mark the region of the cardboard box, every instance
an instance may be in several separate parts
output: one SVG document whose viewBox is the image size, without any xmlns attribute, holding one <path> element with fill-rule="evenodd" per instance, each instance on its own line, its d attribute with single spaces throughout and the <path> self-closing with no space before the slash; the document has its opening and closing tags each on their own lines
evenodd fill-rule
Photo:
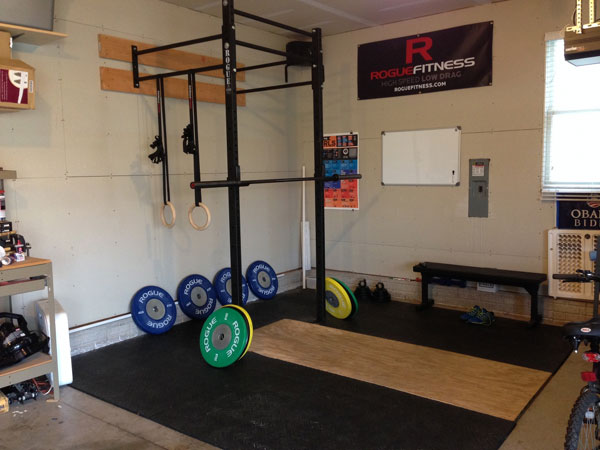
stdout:
<svg viewBox="0 0 600 450">
<path fill-rule="evenodd" d="M 6 32 L 0 32 L 0 59 L 12 59 L 11 48 L 11 37 L 10 33 Z"/>
<path fill-rule="evenodd" d="M 35 108 L 35 69 L 31 66 L 20 60 L 12 59 L 11 55 L 10 40 L 10 34 L 5 32 L 0 32 L 0 111 L 11 111 Z"/>
<path fill-rule="evenodd" d="M 12 110 L 35 109 L 35 69 L 31 66 L 22 61 L 14 59 L 0 58 L 0 110 Z"/>
</svg>

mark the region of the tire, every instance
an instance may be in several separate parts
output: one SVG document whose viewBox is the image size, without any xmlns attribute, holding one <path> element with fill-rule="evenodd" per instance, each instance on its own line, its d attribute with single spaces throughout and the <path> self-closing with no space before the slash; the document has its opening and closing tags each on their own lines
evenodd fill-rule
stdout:
<svg viewBox="0 0 600 450">
<path fill-rule="evenodd" d="M 569 419 L 565 443 L 565 450 L 581 450 L 585 449 L 596 450 L 600 449 L 600 430 L 599 426 L 600 414 L 600 396 L 595 392 L 585 389 L 580 395 L 574 405 Z"/>
</svg>

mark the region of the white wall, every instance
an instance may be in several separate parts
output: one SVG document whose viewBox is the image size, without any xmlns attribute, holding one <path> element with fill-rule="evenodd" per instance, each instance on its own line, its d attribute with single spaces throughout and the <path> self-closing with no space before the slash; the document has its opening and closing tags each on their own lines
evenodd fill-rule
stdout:
<svg viewBox="0 0 600 450">
<path fill-rule="evenodd" d="M 98 58 L 97 35 L 101 33 L 159 44 L 164 44 L 220 33 L 221 20 L 156 0 L 55 0 L 55 30 L 69 34 L 67 38 L 40 47 L 16 43 L 12 55 L 36 67 L 37 95 L 35 110 L 0 115 L 0 166 L 18 171 L 18 180 L 6 183 L 8 217 L 33 246 L 32 255 L 53 260 L 56 297 L 67 311 L 70 327 L 128 312 L 131 296 L 144 285 L 157 284 L 175 296 L 178 282 L 189 273 L 199 273 L 211 279 L 218 270 L 229 265 L 227 191 L 223 189 L 206 191 L 202 196 L 213 215 L 211 228 L 203 232 L 194 231 L 187 221 L 187 210 L 194 200 L 189 184 L 193 179 L 192 157 L 181 152 L 181 131 L 188 122 L 187 101 L 167 98 L 167 119 L 172 200 L 179 216 L 174 229 L 163 228 L 158 213 L 162 203 L 161 168 L 149 162 L 149 146 L 157 132 L 155 98 L 100 90 L 99 66 L 129 68 L 128 64 Z M 297 140 L 294 109 L 298 94 L 276 91 L 247 96 L 247 106 L 239 108 L 240 162 L 244 178 L 298 175 L 299 169 L 289 157 Z M 265 259 L 279 272 L 299 268 L 299 185 L 285 184 L 274 188 L 268 185 L 242 189 L 242 223 L 243 267 L 257 259 Z M 226 178 L 225 109 L 223 105 L 198 103 L 202 171 L 204 180 Z M 283 50 L 286 38 L 238 25 L 238 38 Z M 247 81 L 239 87 L 252 87 L 283 82 L 283 67 L 247 73 Z M 239 49 L 238 60 L 248 65 L 274 59 L 251 50 Z M 185 50 L 221 57 L 218 42 Z M 31 315 L 31 297 L 15 298 L 14 309 Z M 198 77 L 203 81 L 220 85 L 222 79 Z"/>
<path fill-rule="evenodd" d="M 546 32 L 559 30 L 569 23 L 573 5 L 562 0 L 510 0 L 325 38 L 323 43 L 326 78 L 324 94 L 325 132 L 355 131 L 360 133 L 360 212 L 326 211 L 327 268 L 391 276 L 412 276 L 412 265 L 422 261 L 431 261 L 539 272 L 547 272 L 547 230 L 554 226 L 554 204 L 539 200 L 543 136 L 544 78 L 544 37 Z M 357 101 L 357 48 L 359 44 L 427 32 L 490 20 L 494 21 L 493 50 L 493 86 L 372 100 Z M 453 127 L 462 126 L 461 177 L 460 187 L 441 187 L 381 186 L 381 131 Z M 468 218 L 468 162 L 469 158 L 491 158 L 489 218 Z M 312 143 L 305 135 L 302 139 L 305 161 L 312 166 Z M 303 114 L 300 127 L 308 127 L 310 118 Z M 306 112 L 310 106 L 306 101 L 301 108 Z"/>
</svg>

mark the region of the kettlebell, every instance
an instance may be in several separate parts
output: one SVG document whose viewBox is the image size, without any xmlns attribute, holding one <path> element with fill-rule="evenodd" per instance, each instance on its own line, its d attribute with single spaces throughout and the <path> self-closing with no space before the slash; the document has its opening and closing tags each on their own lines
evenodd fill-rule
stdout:
<svg viewBox="0 0 600 450">
<path fill-rule="evenodd" d="M 388 302 L 391 300 L 391 296 L 387 290 L 382 282 L 378 282 L 374 291 L 373 292 L 372 297 L 373 295 L 373 301 L 380 303 Z"/>
<path fill-rule="evenodd" d="M 366 279 L 362 279 L 364 280 L 359 281 L 358 285 L 354 292 L 355 296 L 359 302 L 370 301 L 372 300 L 372 295 L 373 295 L 370 289 L 367 285 Z"/>
</svg>

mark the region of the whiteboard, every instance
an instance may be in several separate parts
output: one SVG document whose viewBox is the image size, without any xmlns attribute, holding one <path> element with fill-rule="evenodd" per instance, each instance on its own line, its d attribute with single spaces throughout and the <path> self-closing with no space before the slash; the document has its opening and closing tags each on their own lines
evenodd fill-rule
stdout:
<svg viewBox="0 0 600 450">
<path fill-rule="evenodd" d="M 450 128 L 421 130 L 382 132 L 382 185 L 447 185 L 458 186 L 460 179 L 460 158 L 461 128 L 459 126 Z"/>
</svg>

